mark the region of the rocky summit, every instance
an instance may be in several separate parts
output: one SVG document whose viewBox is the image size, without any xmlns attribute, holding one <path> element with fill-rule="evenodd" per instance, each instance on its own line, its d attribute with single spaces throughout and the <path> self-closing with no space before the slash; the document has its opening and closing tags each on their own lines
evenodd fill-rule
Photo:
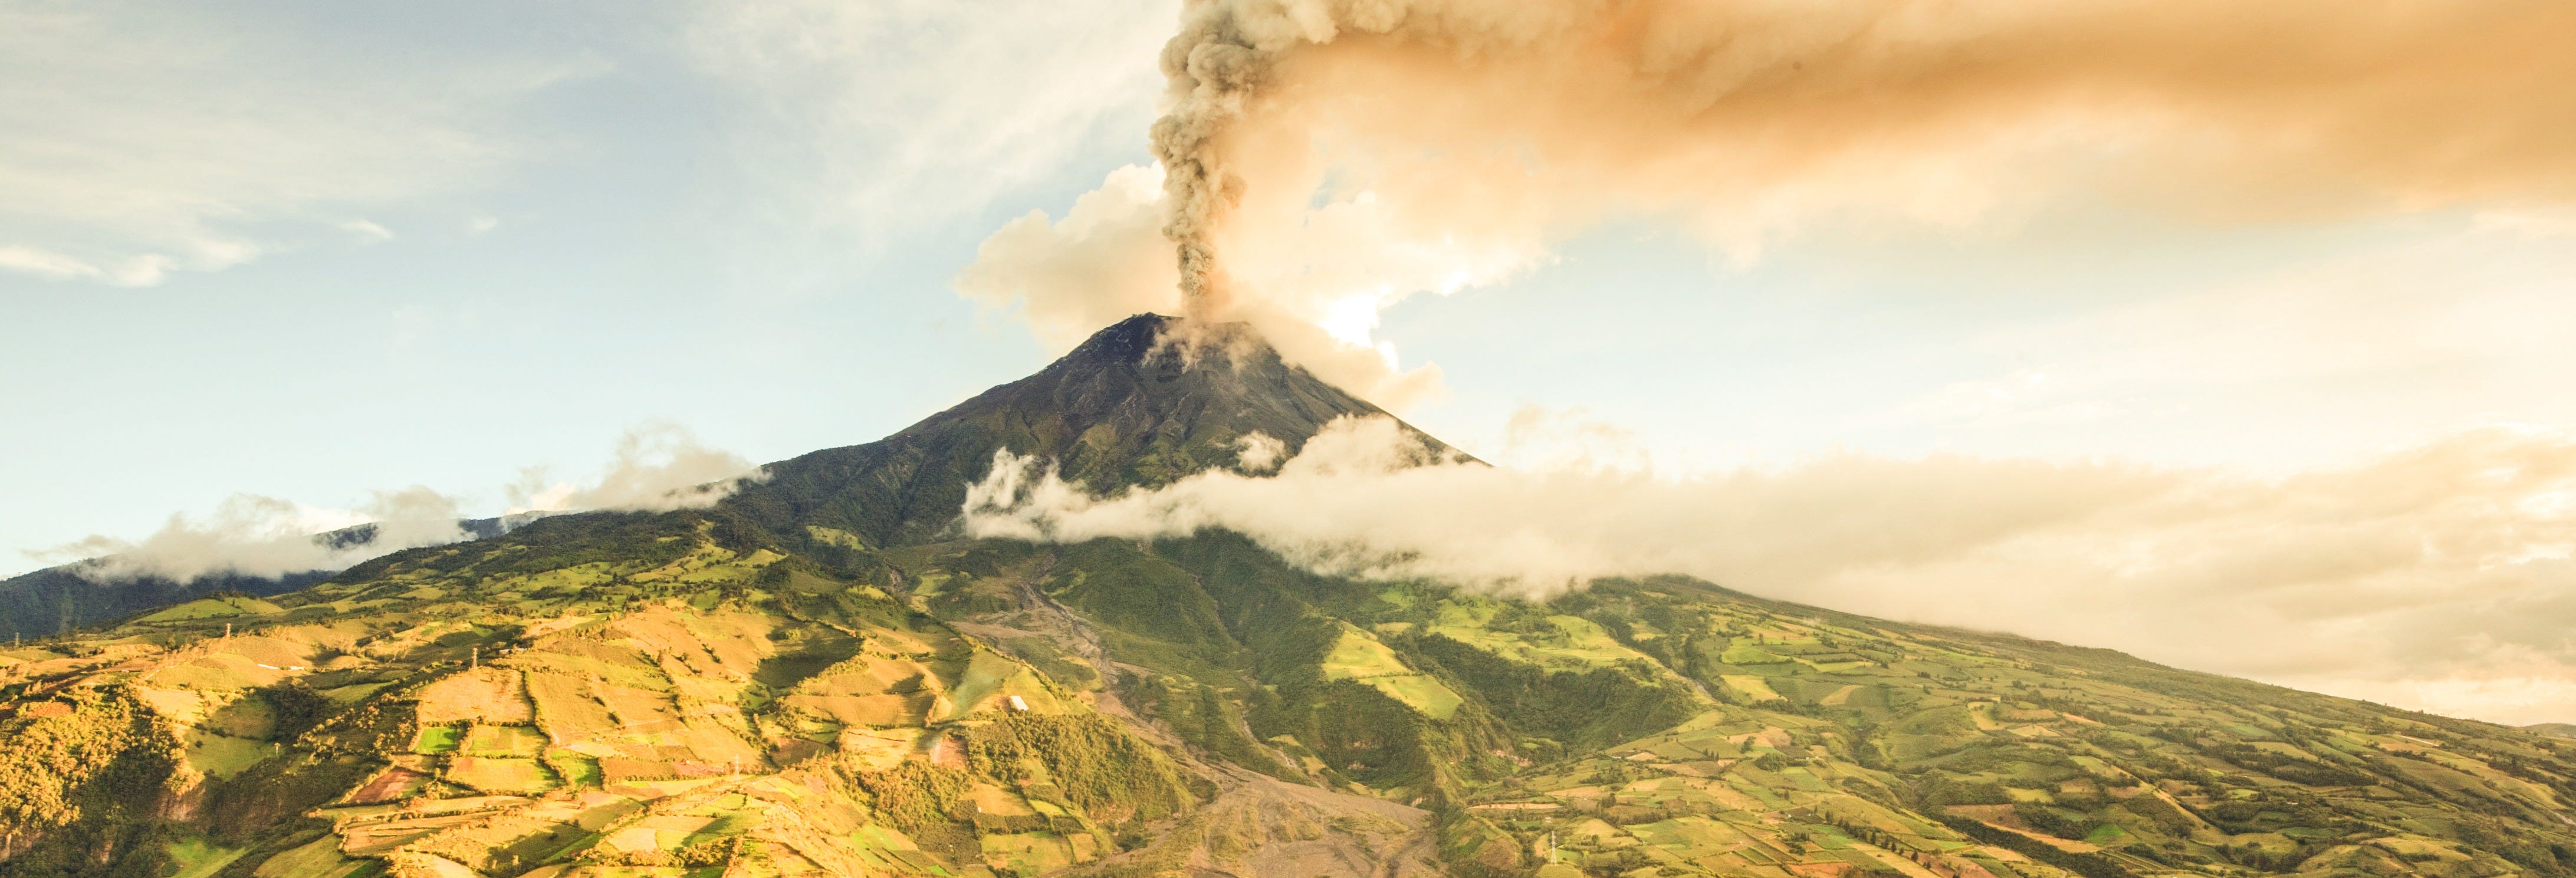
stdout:
<svg viewBox="0 0 2576 878">
<path fill-rule="evenodd" d="M 2565 875 L 2576 869 L 2576 740 L 2162 667 L 2109 651 L 1881 620 L 1748 596 L 1687 578 L 1602 581 L 1541 604 L 1418 581 L 1361 581 L 1307 572 L 1237 534 L 1057 545 L 961 538 L 953 521 L 999 450 L 1042 457 L 1099 492 L 1235 465 L 1254 432 L 1294 449 L 1336 417 L 1384 413 L 1285 362 L 1242 327 L 1190 327 L 1147 315 L 1108 328 L 1057 363 L 878 441 L 773 463 L 769 478 L 708 509 L 556 516 L 473 542 L 399 552 L 282 592 L 154 592 L 178 600 L 0 653 L 0 875 L 591 878 L 603 876 L 1347 876 L 2097 878 L 2175 874 Z"/>
</svg>

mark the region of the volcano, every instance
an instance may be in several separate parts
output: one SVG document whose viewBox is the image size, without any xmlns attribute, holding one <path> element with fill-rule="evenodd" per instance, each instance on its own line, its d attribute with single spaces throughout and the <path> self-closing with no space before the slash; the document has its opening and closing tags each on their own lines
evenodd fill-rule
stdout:
<svg viewBox="0 0 2576 878">
<path fill-rule="evenodd" d="M 471 542 L 398 552 L 278 593 L 201 595 L 11 649 L 0 675 L 0 875 L 512 876 L 1293 876 L 2109 878 L 2169 874 L 2563 875 L 2576 865 L 2576 741 L 2159 666 L 2106 650 L 1869 618 L 1751 596 L 1683 576 L 1604 581 L 1537 603 L 1432 582 L 1359 580 L 1310 572 L 1235 533 L 1056 545 L 963 537 L 953 522 L 1000 452 L 1047 459 L 1095 492 L 1161 484 L 1241 460 L 1256 433 L 1293 452 L 1336 418 L 1386 414 L 1284 360 L 1250 330 L 1145 315 L 1109 327 L 1054 364 L 872 443 L 804 454 L 709 509 L 561 515 Z"/>
</svg>

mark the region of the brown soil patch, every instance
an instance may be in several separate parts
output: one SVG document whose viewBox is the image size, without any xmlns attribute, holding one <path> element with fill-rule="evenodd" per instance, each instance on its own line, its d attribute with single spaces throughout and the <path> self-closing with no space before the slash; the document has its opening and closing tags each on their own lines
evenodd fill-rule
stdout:
<svg viewBox="0 0 2576 878">
<path fill-rule="evenodd" d="M 625 784 L 633 781 L 670 779 L 680 777 L 680 772 L 671 762 L 643 760 L 620 757 L 603 757 L 598 760 L 603 782 L 609 785 Z"/>
<path fill-rule="evenodd" d="M 427 775 L 399 767 L 385 770 L 349 796 L 349 803 L 364 805 L 390 802 L 401 798 L 422 781 L 427 779 Z"/>
<path fill-rule="evenodd" d="M 489 724 L 521 724 L 534 722 L 535 711 L 521 674 L 515 670 L 486 667 L 458 673 L 441 679 L 424 688 L 417 707 L 423 725 L 437 725 L 460 721 L 474 721 Z"/>
</svg>

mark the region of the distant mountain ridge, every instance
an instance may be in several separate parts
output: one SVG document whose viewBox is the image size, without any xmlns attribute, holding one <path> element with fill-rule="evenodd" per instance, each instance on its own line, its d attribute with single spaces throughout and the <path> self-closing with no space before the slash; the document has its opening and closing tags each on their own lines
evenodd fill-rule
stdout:
<svg viewBox="0 0 2576 878">
<path fill-rule="evenodd" d="M 180 580 L 158 575 L 101 575 L 95 571 L 114 562 L 113 556 L 66 563 L 0 580 L 0 629 L 14 638 L 48 636 L 217 593 L 236 592 L 262 597 L 289 592 L 329 579 L 339 569 L 318 569 L 265 577 L 221 571 Z M 378 533 L 376 524 L 362 524 L 314 535 L 316 542 L 338 550 L 370 544 Z M 458 527 L 472 539 L 495 537 L 505 530 L 502 518 L 459 520 Z"/>
</svg>

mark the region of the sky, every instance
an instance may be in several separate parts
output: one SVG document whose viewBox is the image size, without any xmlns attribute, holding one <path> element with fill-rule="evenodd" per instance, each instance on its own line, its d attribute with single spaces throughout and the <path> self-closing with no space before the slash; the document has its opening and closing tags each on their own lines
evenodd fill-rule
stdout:
<svg viewBox="0 0 2576 878">
<path fill-rule="evenodd" d="M 1766 595 L 2112 646 L 2166 662 L 2505 721 L 2576 720 L 2576 640 L 2514 619 L 2576 622 L 2576 485 L 2558 465 L 2576 437 L 2576 221 L 2564 148 L 2576 119 L 2560 68 L 2493 34 L 2568 37 L 2567 22 L 2348 16 L 2203 27 L 2070 61 L 2042 48 L 2122 21 L 1887 23 L 1879 4 L 1703 4 L 1738 20 L 1662 22 L 1649 59 L 1674 100 L 1604 108 L 1585 76 L 1642 65 L 1563 51 L 1540 35 L 1588 21 L 1480 21 L 1420 0 L 1414 26 L 1372 21 L 1347 4 L 1120 2 L 450 3 L 427 9 L 265 1 L 209 13 L 177 4 L 0 2 L 0 493 L 0 573 L 30 570 L 236 514 L 308 528 L 380 517 L 398 499 L 434 495 L 477 517 L 620 484 L 640 452 L 685 473 L 868 441 L 1043 364 L 1091 329 L 1134 310 L 1185 308 L 1162 226 L 1194 179 L 1162 170 L 1184 158 L 1250 182 L 1207 222 L 1231 308 L 1323 373 L 1514 473 L 1558 475 L 1626 515 L 1681 521 L 1657 543 L 1598 539 L 1538 564 L 1550 573 L 1620 572 L 1651 559 Z M 2078 499 L 2026 507 L 1943 543 L 1872 549 L 1869 532 L 1992 510 L 1943 506 L 2055 486 Z M 1946 80 L 1917 59 L 1835 54 L 1903 25 L 2004 60 Z M 1794 558 L 1738 549 L 1693 554 L 1695 516 L 1837 535 Z M 1173 34 L 1258 55 L 1263 77 L 1235 80 L 1157 66 Z M 1466 33 L 1498 41 L 1471 62 L 1418 52 L 1409 41 Z M 2263 549 L 2302 575 L 2194 563 Z M 2263 620 L 2271 630 L 2190 631 L 2213 613 Z M 1540 487 L 1404 483 L 1451 498 Z M 1207 125 L 1207 139 L 1149 133 L 1163 116 Z M 1412 572 L 1499 580 L 1519 574 L 1465 567 Z M 2427 550 L 2501 532 L 2509 545 Z M 1698 25 L 1733 42 L 1689 46 Z"/>
</svg>

